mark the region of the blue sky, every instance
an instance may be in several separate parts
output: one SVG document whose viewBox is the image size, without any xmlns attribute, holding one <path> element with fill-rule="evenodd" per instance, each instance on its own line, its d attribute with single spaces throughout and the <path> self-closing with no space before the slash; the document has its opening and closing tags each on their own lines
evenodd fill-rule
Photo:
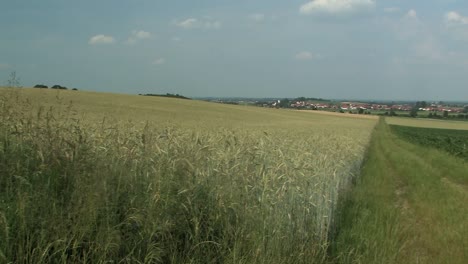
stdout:
<svg viewBox="0 0 468 264">
<path fill-rule="evenodd" d="M 56 0 L 0 1 L 0 82 L 4 83 L 13 69 L 20 76 L 23 87 L 41 83 L 48 85 L 58 84 L 88 90 L 128 93 L 178 93 L 189 96 L 295 97 L 299 96 L 333 98 L 369 99 L 468 100 L 468 1 L 446 0 L 413 1 L 409 0 L 324 0 L 307 1 L 251 0 L 184 0 L 161 1 L 157 0 L 82 0 L 78 1 Z"/>
</svg>

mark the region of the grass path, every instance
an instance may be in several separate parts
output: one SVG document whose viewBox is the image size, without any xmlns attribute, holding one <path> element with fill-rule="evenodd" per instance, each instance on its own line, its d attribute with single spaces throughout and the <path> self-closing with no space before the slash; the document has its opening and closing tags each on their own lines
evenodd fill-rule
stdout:
<svg viewBox="0 0 468 264">
<path fill-rule="evenodd" d="M 381 121 L 377 127 L 373 137 L 366 162 L 363 168 L 363 174 L 346 204 L 342 219 L 342 228 L 337 241 L 336 248 L 340 253 L 340 262 L 356 263 L 467 263 L 468 259 L 468 173 L 468 164 L 441 151 L 412 144 L 393 135 L 385 122 Z"/>
</svg>

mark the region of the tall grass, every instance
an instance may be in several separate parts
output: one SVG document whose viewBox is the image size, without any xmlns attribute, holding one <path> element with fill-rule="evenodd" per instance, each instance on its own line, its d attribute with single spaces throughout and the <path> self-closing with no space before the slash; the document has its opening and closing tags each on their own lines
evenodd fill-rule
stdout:
<svg viewBox="0 0 468 264">
<path fill-rule="evenodd" d="M 2 93 L 0 103 L 0 262 L 31 263 L 98 263 L 111 262 L 136 263 L 305 263 L 326 261 L 329 236 L 333 233 L 335 211 L 341 190 L 346 187 L 358 171 L 370 131 L 363 130 L 358 133 L 313 133 L 305 127 L 299 128 L 252 129 L 219 127 L 207 129 L 200 127 L 186 128 L 174 123 L 137 123 L 108 119 L 92 124 L 83 119 L 71 104 L 58 100 L 54 106 L 37 108 L 19 93 Z"/>
</svg>

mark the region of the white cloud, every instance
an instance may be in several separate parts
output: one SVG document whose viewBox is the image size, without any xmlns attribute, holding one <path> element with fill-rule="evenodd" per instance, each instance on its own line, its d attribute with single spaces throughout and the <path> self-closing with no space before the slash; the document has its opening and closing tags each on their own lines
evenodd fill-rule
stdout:
<svg viewBox="0 0 468 264">
<path fill-rule="evenodd" d="M 410 10 L 406 13 L 405 18 L 410 19 L 418 19 L 418 17 L 417 12 L 413 9 Z"/>
<path fill-rule="evenodd" d="M 202 19 L 193 18 L 189 18 L 181 21 L 175 21 L 174 24 L 179 27 L 185 29 L 219 29 L 223 26 L 222 25 L 220 21 L 214 20 L 208 17 L 206 17 Z"/>
<path fill-rule="evenodd" d="M 108 36 L 101 34 L 94 36 L 90 38 L 88 42 L 90 45 L 105 44 L 111 44 L 115 42 L 115 40 L 112 36 Z"/>
<path fill-rule="evenodd" d="M 159 58 L 155 60 L 151 63 L 154 65 L 162 65 L 166 63 L 166 60 L 163 58 Z"/>
<path fill-rule="evenodd" d="M 457 12 L 453 11 L 452 11 L 445 14 L 445 22 L 448 31 L 455 40 L 467 42 L 468 40 L 468 17 L 464 16 Z"/>
<path fill-rule="evenodd" d="M 366 12 L 371 11 L 375 6 L 375 0 L 314 0 L 302 5 L 299 10 L 301 14 L 322 14 L 335 15 L 355 13 Z"/>
<path fill-rule="evenodd" d="M 301 60 L 310 60 L 314 58 L 314 56 L 311 52 L 307 51 L 303 51 L 299 53 L 294 56 L 296 58 L 294 59 Z"/>
<path fill-rule="evenodd" d="M 400 11 L 400 8 L 396 7 L 386 7 L 388 8 L 384 8 L 384 12 L 389 13 L 395 13 Z"/>
<path fill-rule="evenodd" d="M 140 40 L 148 39 L 151 38 L 152 34 L 149 32 L 141 30 L 133 30 L 130 37 L 124 42 L 127 44 L 134 44 L 138 42 Z"/>
<path fill-rule="evenodd" d="M 177 26 L 185 29 L 189 29 L 193 28 L 198 27 L 199 23 L 198 19 L 192 18 L 188 18 L 188 19 L 178 22 L 176 22 L 176 24 Z"/>
<path fill-rule="evenodd" d="M 141 30 L 139 31 L 134 30 L 133 32 L 132 32 L 135 37 L 139 39 L 147 39 L 151 37 L 151 33 L 146 31 Z"/>
<path fill-rule="evenodd" d="M 449 25 L 467 25 L 468 23 L 468 17 L 466 17 L 461 15 L 457 12 L 453 11 L 446 13 L 445 18 L 445 22 Z"/>
<path fill-rule="evenodd" d="M 264 20 L 265 20 L 265 14 L 259 13 L 253 13 L 255 14 L 251 14 L 249 15 L 249 19 L 250 19 L 254 21 L 260 22 Z"/>
</svg>

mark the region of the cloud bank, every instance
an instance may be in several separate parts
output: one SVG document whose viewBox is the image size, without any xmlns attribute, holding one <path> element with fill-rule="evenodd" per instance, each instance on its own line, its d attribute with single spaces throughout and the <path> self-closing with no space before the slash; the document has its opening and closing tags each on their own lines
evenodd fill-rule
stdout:
<svg viewBox="0 0 468 264">
<path fill-rule="evenodd" d="M 300 14 L 311 15 L 317 14 L 326 15 L 339 15 L 359 13 L 368 12 L 375 8 L 375 0 L 314 0 L 302 5 L 299 10 Z"/>
<path fill-rule="evenodd" d="M 452 11 L 445 14 L 445 22 L 449 25 L 468 25 L 468 17 L 460 15 L 458 12 Z"/>
</svg>

